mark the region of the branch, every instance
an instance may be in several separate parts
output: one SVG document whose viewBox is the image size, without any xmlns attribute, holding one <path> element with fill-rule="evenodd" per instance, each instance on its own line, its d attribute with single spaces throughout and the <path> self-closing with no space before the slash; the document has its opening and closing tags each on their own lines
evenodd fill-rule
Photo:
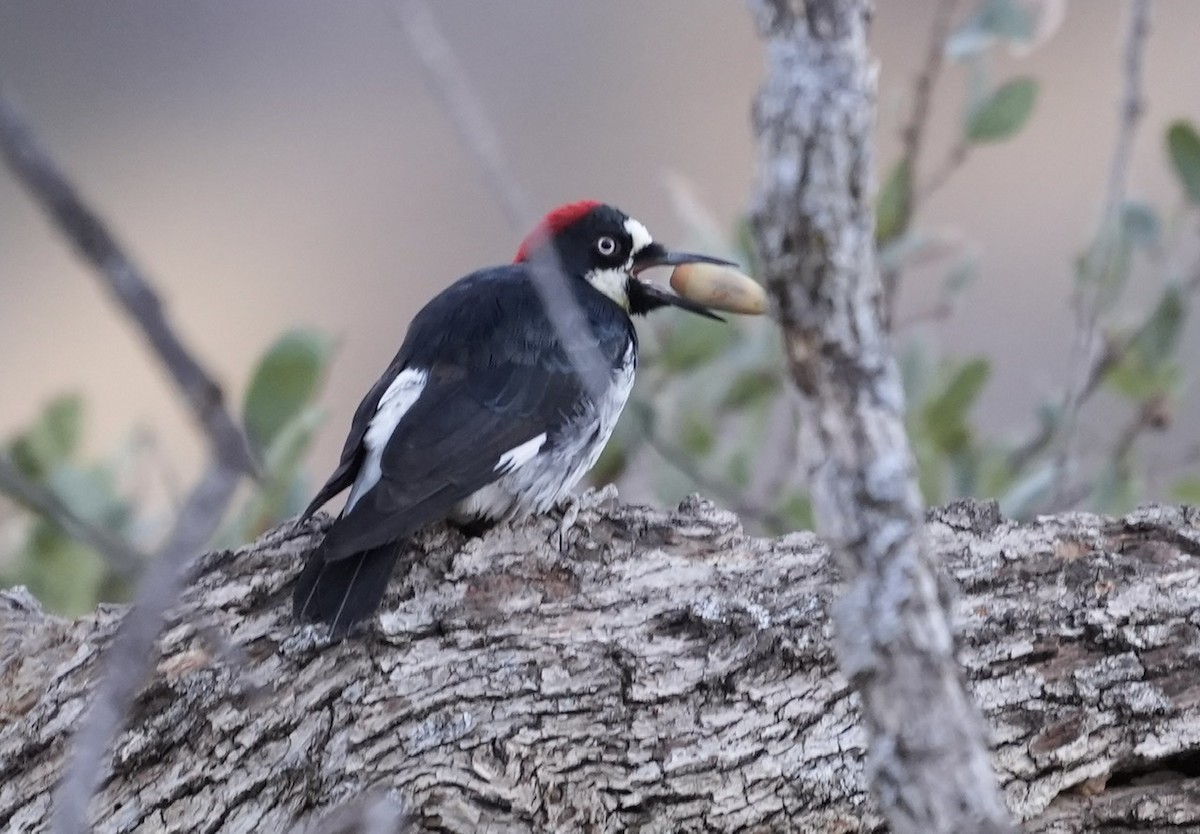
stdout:
<svg viewBox="0 0 1200 834">
<path fill-rule="evenodd" d="M 11 99 L 0 90 L 0 149 L 8 166 L 87 261 L 93 265 L 115 299 L 140 328 L 157 357 L 170 374 L 211 443 L 212 463 L 185 503 L 164 546 L 139 583 L 136 601 L 107 659 L 104 673 L 76 735 L 73 758 L 56 792 L 52 820 L 58 834 L 75 834 L 86 830 L 86 811 L 94 788 L 104 777 L 103 763 L 109 742 L 126 719 L 126 712 L 150 667 L 153 647 L 167 609 L 174 603 L 190 562 L 213 535 L 243 474 L 256 475 L 257 469 L 242 430 L 222 405 L 223 393 L 170 327 L 158 296 L 97 215 L 81 198 L 43 149 Z"/>
<path fill-rule="evenodd" d="M 0 491 L 27 509 L 40 515 L 59 528 L 62 532 L 93 549 L 105 559 L 116 573 L 124 577 L 132 577 L 146 565 L 148 559 L 129 544 L 119 538 L 81 518 L 54 492 L 41 486 L 23 475 L 5 454 L 0 454 Z"/>
<path fill-rule="evenodd" d="M 106 759 L 111 741 L 127 719 L 136 694 L 153 666 L 155 643 L 163 627 L 167 610 L 176 602 L 195 557 L 216 532 L 242 473 L 215 460 L 187 499 L 166 542 L 140 580 L 135 600 L 104 658 L 104 669 L 91 696 L 91 703 L 73 739 L 71 759 L 56 790 L 52 815 L 56 834 L 83 834 L 87 829 L 87 807 L 96 787 L 104 781 Z"/>
<path fill-rule="evenodd" d="M 1061 417 L 1048 435 L 1044 426 L 1033 439 L 1019 447 L 1016 460 L 1026 460 L 1056 440 L 1062 441 L 1055 465 L 1050 504 L 1061 501 L 1060 493 L 1070 466 L 1075 430 L 1082 408 L 1108 372 L 1122 357 L 1105 344 L 1099 344 L 1098 330 L 1104 309 L 1103 277 L 1111 268 L 1120 246 L 1120 217 L 1126 193 L 1135 132 L 1144 108 L 1143 77 L 1143 60 L 1149 28 L 1150 0 L 1132 0 L 1124 53 L 1124 86 L 1104 203 L 1094 243 L 1086 254 L 1073 301 L 1076 319 L 1076 335 L 1072 361 L 1073 378 L 1063 398 Z"/>
<path fill-rule="evenodd" d="M 303 557 L 323 534 L 328 519 L 273 531 L 251 547 L 204 556 L 149 661 L 154 669 L 110 755 L 91 817 L 95 832 L 283 831 L 329 820 L 329 811 L 365 795 L 391 795 L 411 811 L 413 832 L 468 834 L 485 831 L 822 832 L 881 834 L 888 830 L 867 792 L 860 700 L 838 670 L 830 644 L 838 570 L 825 544 L 806 532 L 772 540 L 744 535 L 733 515 L 693 498 L 670 512 L 621 504 L 609 490 L 581 495 L 578 518 L 560 546 L 559 518 L 542 516 L 471 539 L 441 526 L 412 543 L 410 571 L 393 583 L 380 622 L 356 638 L 331 645 L 316 628 L 296 626 L 285 600 Z M 962 502 L 931 513 L 926 535 L 930 552 L 962 590 L 953 607 L 965 676 L 993 731 L 995 760 L 1010 807 L 1030 831 L 1070 834 L 1127 828 L 1131 818 L 1146 832 L 1200 819 L 1200 631 L 1200 513 L 1159 507 L 1117 520 L 1082 514 L 1017 524 L 1000 520 L 993 504 Z M 91 690 L 126 611 L 113 605 L 73 622 L 49 616 L 19 589 L 0 594 L 0 830 L 43 833 L 79 704 Z"/>
<path fill-rule="evenodd" d="M 914 85 L 913 104 L 909 119 L 902 132 L 903 151 L 902 158 L 907 164 L 915 179 L 924 134 L 928 124 L 933 91 L 941 70 L 946 49 L 946 44 L 954 14 L 961 0 L 938 0 L 926 48 L 925 60 Z"/>
<path fill-rule="evenodd" d="M 905 433 L 901 382 L 882 317 L 869 186 L 875 74 L 867 49 L 870 0 L 809 0 L 800 11 L 784 0 L 751 2 L 768 49 L 768 76 L 754 109 L 761 167 L 750 216 L 766 284 L 777 303 L 791 372 L 800 395 L 802 444 L 818 530 L 827 537 L 845 575 L 847 589 L 835 612 L 841 667 L 860 696 L 871 750 L 865 767 L 876 800 L 895 834 L 1012 831 L 988 758 L 983 725 L 963 687 L 945 600 L 923 541 L 922 512 L 912 453 Z"/>
<path fill-rule="evenodd" d="M 934 13 L 924 62 L 915 82 L 911 114 L 902 131 L 902 161 L 907 167 L 911 184 L 916 182 L 921 148 L 929 119 L 933 90 L 942 68 L 946 43 L 954 13 L 961 0 L 938 0 Z M 890 325 L 894 318 L 895 297 L 899 287 L 901 269 L 897 267 L 880 274 L 884 297 L 885 321 Z M 904 226 L 899 232 L 905 231 L 917 207 L 917 194 L 914 187 L 909 208 L 905 215 Z M 931 192 L 927 190 L 919 196 L 923 199 Z"/>
<path fill-rule="evenodd" d="M 432 91 L 443 106 L 485 180 L 499 201 L 514 229 L 520 234 L 534 227 L 535 219 L 529 208 L 529 202 L 504 157 L 498 136 L 447 41 L 436 24 L 432 10 L 424 0 L 405 0 L 400 6 L 400 20 L 408 40 L 420 62 Z M 545 312 L 577 374 L 594 401 L 601 401 L 608 387 L 610 369 L 600 352 L 590 325 L 573 296 L 554 247 L 538 248 L 531 264 L 531 276 Z"/>
<path fill-rule="evenodd" d="M 12 98 L 0 88 L 0 151 L 12 172 L 48 214 L 59 231 L 72 242 L 82 256 L 95 267 L 109 291 L 138 327 L 190 406 L 193 415 L 208 436 L 214 455 L 245 474 L 256 475 L 257 469 L 241 429 L 222 405 L 223 396 L 219 387 L 193 357 L 169 325 L 159 297 L 123 250 L 100 217 L 85 203 L 38 142 Z"/>
<path fill-rule="evenodd" d="M 922 202 L 928 199 L 945 185 L 953 174 L 966 162 L 972 148 L 970 144 L 960 139 L 950 150 L 941 164 L 918 189 L 914 185 L 915 201 Z"/>
</svg>

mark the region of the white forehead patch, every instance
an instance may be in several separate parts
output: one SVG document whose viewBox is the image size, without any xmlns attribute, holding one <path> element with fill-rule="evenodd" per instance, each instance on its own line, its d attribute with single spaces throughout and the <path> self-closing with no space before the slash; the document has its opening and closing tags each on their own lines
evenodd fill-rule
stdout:
<svg viewBox="0 0 1200 834">
<path fill-rule="evenodd" d="M 632 241 L 632 253 L 636 254 L 653 242 L 651 235 L 645 226 L 634 218 L 627 218 L 623 224 Z"/>
</svg>

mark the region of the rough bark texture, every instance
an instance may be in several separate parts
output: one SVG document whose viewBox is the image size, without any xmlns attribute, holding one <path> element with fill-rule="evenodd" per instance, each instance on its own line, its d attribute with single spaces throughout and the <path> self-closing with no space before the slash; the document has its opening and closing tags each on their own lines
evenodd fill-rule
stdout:
<svg viewBox="0 0 1200 834">
<path fill-rule="evenodd" d="M 808 532 L 773 540 L 745 537 L 733 516 L 699 500 L 667 512 L 622 506 L 610 491 L 584 496 L 575 525 L 563 533 L 554 519 L 539 519 L 473 540 L 448 530 L 432 531 L 413 551 L 414 567 L 394 585 L 380 622 L 364 634 L 334 645 L 288 619 L 288 587 L 325 521 L 272 533 L 251 548 L 207 555 L 162 640 L 154 678 L 143 690 L 91 809 L 97 832 L 280 832 L 366 793 L 390 792 L 409 800 L 418 831 L 866 832 L 884 830 L 862 779 L 864 744 L 855 696 L 835 667 L 829 616 L 837 580 L 826 548 Z M 993 505 L 963 503 L 934 513 L 928 541 L 963 590 L 954 608 L 973 693 L 986 712 L 1009 806 L 1037 832 L 1200 831 L 1200 512 L 1155 507 L 1120 521 L 1079 514 L 1022 526 L 1000 520 Z M 124 609 L 113 606 L 72 622 L 47 615 L 22 591 L 0 592 L 0 831 L 42 831 L 67 744 Z"/>
<path fill-rule="evenodd" d="M 943 596 L 923 542 L 922 505 L 905 428 L 901 381 L 881 311 L 881 287 L 876 266 L 870 178 L 875 76 L 867 45 L 871 0 L 752 0 L 768 52 L 768 73 L 754 111 L 760 171 L 751 217 L 765 280 L 775 302 L 792 376 L 798 388 L 801 443 L 817 524 L 845 571 L 848 586 L 836 609 L 840 665 L 863 701 L 863 716 L 870 741 L 866 772 L 881 811 L 897 834 L 958 834 L 965 831 L 998 833 L 1012 830 L 988 758 L 983 725 L 962 684 Z"/>
</svg>

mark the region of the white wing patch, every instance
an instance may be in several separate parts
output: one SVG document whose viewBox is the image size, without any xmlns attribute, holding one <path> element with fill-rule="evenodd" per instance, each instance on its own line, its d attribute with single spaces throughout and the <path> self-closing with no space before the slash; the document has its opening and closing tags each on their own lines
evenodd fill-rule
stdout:
<svg viewBox="0 0 1200 834">
<path fill-rule="evenodd" d="M 506 473 L 518 468 L 533 459 L 546 441 L 547 434 L 543 432 L 538 435 L 506 452 L 499 459 L 494 470 L 499 473 Z"/>
<path fill-rule="evenodd" d="M 646 227 L 638 221 L 632 218 L 627 218 L 624 223 L 625 228 L 632 240 L 632 253 L 636 254 L 653 242 L 652 237 Z"/>
<path fill-rule="evenodd" d="M 418 399 L 427 382 L 428 374 L 425 370 L 410 368 L 401 372 L 389 386 L 379 401 L 375 415 L 371 418 L 362 443 L 366 449 L 366 457 L 352 487 L 344 512 L 349 512 L 363 495 L 377 484 L 382 474 L 381 459 L 383 451 L 400 421 Z"/>
</svg>

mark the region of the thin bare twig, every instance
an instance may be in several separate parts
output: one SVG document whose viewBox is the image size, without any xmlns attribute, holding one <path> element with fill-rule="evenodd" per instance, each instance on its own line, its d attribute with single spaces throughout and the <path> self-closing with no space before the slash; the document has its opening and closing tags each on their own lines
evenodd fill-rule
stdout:
<svg viewBox="0 0 1200 834">
<path fill-rule="evenodd" d="M 750 501 L 730 490 L 729 485 L 705 474 L 688 454 L 660 436 L 643 419 L 644 442 L 668 464 L 690 480 L 695 486 L 709 494 L 714 499 L 742 517 L 751 519 L 767 526 L 772 533 L 779 533 L 795 528 L 794 524 L 780 514 L 766 507 Z"/>
<path fill-rule="evenodd" d="M 954 311 L 954 306 L 950 301 L 942 300 L 922 310 L 914 312 L 905 317 L 892 322 L 892 327 L 894 331 L 900 332 L 924 323 L 944 321 L 950 317 Z"/>
<path fill-rule="evenodd" d="M 902 159 L 908 164 L 910 172 L 915 176 L 924 134 L 928 124 L 933 91 L 942 68 L 945 52 L 945 47 L 953 17 L 960 0 L 939 0 L 935 10 L 923 65 L 914 85 L 913 105 L 910 117 L 902 132 L 903 150 Z"/>
<path fill-rule="evenodd" d="M 933 90 L 942 68 L 946 43 L 954 13 L 961 0 L 940 0 L 935 10 L 927 45 L 925 60 L 915 82 L 911 114 L 902 131 L 902 163 L 907 166 L 910 183 L 915 182 L 922 145 L 930 114 Z M 902 271 L 898 266 L 881 272 L 881 279 L 884 301 L 885 325 L 891 329 L 896 298 Z M 905 232 L 918 204 L 918 196 L 914 188 L 909 195 L 910 202 L 899 233 Z"/>
<path fill-rule="evenodd" d="M 221 389 L 193 357 L 170 326 L 158 295 L 100 218 L 84 201 L 38 142 L 17 105 L 0 84 L 0 150 L 10 169 L 53 220 L 58 230 L 73 243 L 81 255 L 94 266 L 119 305 L 133 319 L 186 400 L 194 416 L 207 435 L 215 455 L 246 474 L 256 475 L 257 467 L 241 429 L 223 406 Z"/>
<path fill-rule="evenodd" d="M 58 495 L 29 479 L 4 455 L 0 455 L 0 491 L 27 509 L 44 517 L 69 536 L 97 551 L 117 573 L 124 577 L 133 576 L 147 564 L 146 557 L 125 541 L 79 517 Z"/>
<path fill-rule="evenodd" d="M 112 739 L 124 723 L 130 705 L 155 660 L 154 645 L 165 621 L 166 611 L 175 603 L 187 576 L 190 563 L 215 532 L 242 474 L 219 459 L 215 460 L 189 496 L 165 545 L 142 577 L 134 603 L 125 616 L 119 633 L 106 653 L 103 673 L 95 690 L 90 707 L 74 737 L 72 755 L 53 798 L 53 830 L 59 834 L 82 834 L 88 830 L 87 810 L 90 799 L 106 772 L 105 757 Z"/>
<path fill-rule="evenodd" d="M 428 83 L 445 110 L 517 233 L 533 227 L 535 219 L 529 207 L 529 201 L 506 162 L 498 135 L 460 65 L 450 45 L 438 27 L 431 8 L 424 0 L 406 0 L 399 7 L 401 25 L 424 70 Z M 594 401 L 600 401 L 608 386 L 610 371 L 597 346 L 589 324 L 563 277 L 564 273 L 552 245 L 536 248 L 531 267 L 531 276 L 545 312 L 577 374 Z"/>
<path fill-rule="evenodd" d="M 1126 193 L 1135 134 L 1143 109 L 1143 62 L 1150 21 L 1150 0 L 1132 0 L 1124 50 L 1124 86 L 1104 205 L 1094 243 L 1085 258 L 1073 302 L 1076 318 L 1076 337 L 1072 363 L 1075 371 L 1063 401 L 1061 416 L 1051 436 L 1061 439 L 1054 470 L 1051 503 L 1056 503 L 1073 455 L 1075 429 L 1083 404 L 1097 388 L 1105 373 L 1114 363 L 1111 353 L 1098 335 L 1104 310 L 1102 277 L 1111 267 L 1120 247 L 1118 227 Z"/>
<path fill-rule="evenodd" d="M 257 467 L 242 430 L 223 406 L 221 390 L 185 347 L 168 322 L 158 295 L 119 245 L 100 217 L 86 204 L 39 143 L 13 101 L 0 90 L 0 150 L 13 173 L 43 207 L 58 229 L 96 269 L 121 307 L 135 321 L 161 363 L 167 369 L 210 441 L 212 462 L 180 512 L 166 543 L 139 583 L 138 595 L 105 661 L 104 671 L 89 709 L 75 736 L 71 761 L 55 793 L 52 824 L 58 834 L 80 834 L 87 830 L 87 806 L 104 771 L 105 754 L 152 662 L 154 644 L 168 608 L 175 602 L 189 563 L 214 533 L 243 474 L 257 475 Z"/>
<path fill-rule="evenodd" d="M 1158 394 L 1150 397 L 1143 401 L 1134 415 L 1119 432 L 1112 445 L 1108 458 L 1116 468 L 1120 477 L 1128 478 L 1132 471 L 1132 455 L 1135 445 L 1142 435 L 1148 431 L 1163 431 L 1169 426 L 1172 418 L 1169 404 L 1165 395 Z M 1045 508 L 1046 512 L 1056 514 L 1071 511 L 1095 492 L 1099 478 L 1090 478 L 1079 483 L 1061 487 L 1056 500 Z M 1109 508 L 1099 508 L 1104 512 Z"/>
<path fill-rule="evenodd" d="M 1128 340 L 1120 341 L 1110 339 L 1105 342 L 1103 350 L 1096 356 L 1080 389 L 1079 404 L 1085 402 L 1098 390 L 1108 372 L 1118 365 L 1126 355 L 1132 343 Z M 1032 435 L 1016 447 L 1008 456 L 1008 467 L 1015 472 L 1020 472 L 1033 460 L 1050 446 L 1058 435 L 1060 425 L 1058 421 L 1043 421 Z"/>
<path fill-rule="evenodd" d="M 965 163 L 968 157 L 971 147 L 968 143 L 959 141 L 949 152 L 941 164 L 920 188 L 914 188 L 914 203 L 926 201 L 947 182 L 952 174 Z"/>
</svg>

